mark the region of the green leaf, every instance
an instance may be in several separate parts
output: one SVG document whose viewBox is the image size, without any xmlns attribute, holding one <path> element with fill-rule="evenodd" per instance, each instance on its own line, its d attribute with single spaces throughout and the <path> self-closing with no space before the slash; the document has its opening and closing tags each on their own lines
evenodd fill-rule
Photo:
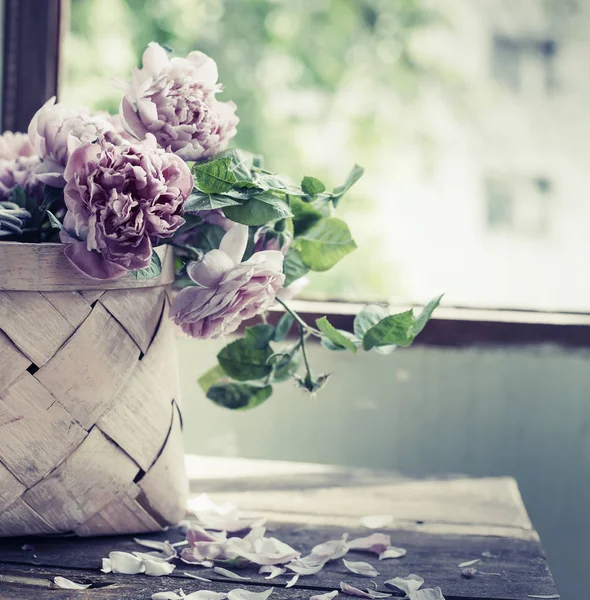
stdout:
<svg viewBox="0 0 590 600">
<path fill-rule="evenodd" d="M 378 346 L 386 346 L 390 345 L 407 346 L 411 345 L 415 337 L 412 333 L 412 328 L 416 322 L 413 315 L 412 309 L 404 312 L 387 316 L 372 327 L 364 334 L 363 341 L 363 350 L 369 350 Z"/>
<path fill-rule="evenodd" d="M 196 180 L 196 184 L 199 190 L 207 194 L 221 194 L 230 190 L 237 180 L 235 175 L 230 168 L 231 160 L 229 157 L 215 159 L 204 163 L 195 163 L 192 170 Z"/>
<path fill-rule="evenodd" d="M 291 328 L 294 321 L 294 317 L 289 313 L 285 312 L 281 317 L 276 325 L 274 334 L 273 341 L 279 342 L 285 339 L 289 332 Z"/>
<path fill-rule="evenodd" d="M 271 325 L 267 324 L 259 324 L 257 325 L 246 328 L 245 333 L 245 339 L 253 348 L 260 349 L 264 349 L 268 346 L 270 341 L 274 339 L 275 328 Z"/>
<path fill-rule="evenodd" d="M 207 397 L 215 403 L 226 408 L 234 410 L 244 410 L 253 408 L 265 402 L 272 394 L 272 386 L 268 385 L 259 385 L 247 383 L 227 383 L 223 384 L 217 384 L 210 387 L 207 393 Z"/>
<path fill-rule="evenodd" d="M 321 220 L 303 235 L 296 240 L 301 253 L 302 262 L 314 271 L 325 271 L 331 268 L 357 247 L 345 222 L 339 219 L 331 217 Z"/>
<path fill-rule="evenodd" d="M 46 211 L 47 216 L 50 224 L 52 228 L 60 230 L 60 231 L 64 229 L 63 225 L 55 215 L 49 211 Z"/>
<path fill-rule="evenodd" d="M 224 378 L 227 376 L 220 365 L 216 365 L 205 373 L 198 379 L 198 383 L 201 388 L 206 394 L 210 388 Z"/>
<path fill-rule="evenodd" d="M 184 209 L 185 213 L 189 213 L 206 210 L 213 210 L 230 206 L 239 205 L 239 202 L 235 199 L 225 195 L 213 194 L 204 193 L 200 191 L 195 191 L 188 197 L 184 205 Z"/>
<path fill-rule="evenodd" d="M 310 176 L 306 176 L 302 179 L 301 186 L 304 193 L 312 197 L 325 191 L 326 187 L 320 180 L 314 177 Z"/>
<path fill-rule="evenodd" d="M 272 349 L 268 346 L 262 349 L 252 347 L 246 339 L 239 339 L 224 347 L 217 356 L 220 364 L 224 371 L 233 379 L 240 381 L 244 381 L 261 379 L 269 375 L 272 370 L 272 366 L 267 363 L 269 357 L 273 354 Z"/>
<path fill-rule="evenodd" d="M 380 305 L 372 304 L 365 306 L 357 315 L 354 320 L 353 330 L 356 337 L 362 339 L 368 330 L 389 314 L 386 308 Z"/>
<path fill-rule="evenodd" d="M 301 352 L 297 350 L 298 351 L 272 355 L 270 362 L 273 366 L 272 379 L 273 382 L 282 382 L 291 379 L 295 373 L 299 370 L 301 363 Z"/>
<path fill-rule="evenodd" d="M 357 347 L 353 342 L 340 331 L 332 326 L 325 316 L 321 318 L 316 320 L 316 325 L 323 335 L 336 345 L 342 348 L 347 349 L 356 354 L 357 352 Z"/>
<path fill-rule="evenodd" d="M 311 204 L 296 197 L 292 197 L 290 206 L 293 216 L 294 235 L 298 236 L 304 233 L 308 230 L 325 216 L 323 213 Z"/>
<path fill-rule="evenodd" d="M 364 173 L 364 169 L 360 166 L 355 164 L 353 168 L 349 174 L 344 184 L 337 186 L 332 192 L 331 199 L 335 207 L 336 206 L 344 194 L 349 191 L 352 186 L 357 182 Z"/>
<path fill-rule="evenodd" d="M 215 156 L 216 159 L 229 159 L 231 171 L 235 177 L 237 182 L 243 183 L 244 181 L 251 182 L 252 180 L 252 170 L 255 165 L 256 156 L 246 151 L 238 149 L 229 149 Z"/>
<path fill-rule="evenodd" d="M 412 328 L 411 332 L 415 337 L 422 331 L 427 323 L 431 317 L 434 311 L 439 305 L 444 295 L 444 293 L 429 302 L 423 309 L 420 314 L 415 321 L 415 323 Z"/>
<path fill-rule="evenodd" d="M 222 227 L 208 223 L 204 223 L 199 226 L 195 232 L 195 237 L 194 242 L 197 248 L 204 253 L 206 253 L 213 249 L 218 249 L 222 239 L 226 232 Z"/>
<path fill-rule="evenodd" d="M 285 275 L 285 287 L 287 287 L 296 280 L 304 276 L 309 272 L 309 268 L 303 263 L 300 251 L 293 246 L 292 245 L 284 259 L 283 266 L 283 272 Z"/>
<path fill-rule="evenodd" d="M 137 270 L 131 272 L 132 276 L 137 280 L 150 279 L 157 277 L 161 274 L 162 268 L 161 262 L 158 254 L 154 251 L 152 251 L 151 260 L 149 265 L 143 269 Z M 52 214 L 48 212 L 47 215 Z"/>
<path fill-rule="evenodd" d="M 253 226 L 259 226 L 275 220 L 287 218 L 293 216 L 287 204 L 284 200 L 269 193 L 261 193 L 247 200 L 240 205 L 236 206 L 229 206 L 223 209 L 225 216 L 235 222 Z"/>
</svg>

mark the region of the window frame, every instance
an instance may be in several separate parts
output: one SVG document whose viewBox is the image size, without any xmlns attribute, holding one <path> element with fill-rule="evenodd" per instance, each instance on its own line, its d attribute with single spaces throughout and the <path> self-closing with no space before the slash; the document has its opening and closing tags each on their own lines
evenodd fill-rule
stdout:
<svg viewBox="0 0 590 600">
<path fill-rule="evenodd" d="M 1 0 L 3 38 L 2 51 L 2 98 L 0 114 L 3 130 L 25 131 L 31 118 L 38 108 L 52 96 L 58 96 L 59 84 L 59 64 L 63 37 L 69 26 L 69 0 Z M 438 309 L 423 333 L 416 339 L 416 344 L 427 346 L 463 348 L 468 347 L 497 347 L 551 344 L 570 349 L 590 347 L 590 313 L 577 313 L 443 307 Z M 296 300 L 292 303 L 295 310 L 309 323 L 314 323 L 317 318 L 326 315 L 334 326 L 352 332 L 354 316 L 364 307 L 362 303 L 324 302 Z M 271 310 L 269 320 L 274 323 L 280 316 L 281 310 Z M 392 313 L 408 307 L 390 306 Z"/>
</svg>

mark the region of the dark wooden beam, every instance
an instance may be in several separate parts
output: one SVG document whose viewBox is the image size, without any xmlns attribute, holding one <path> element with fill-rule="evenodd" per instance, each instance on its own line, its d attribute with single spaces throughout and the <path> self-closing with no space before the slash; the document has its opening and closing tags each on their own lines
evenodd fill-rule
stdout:
<svg viewBox="0 0 590 600">
<path fill-rule="evenodd" d="M 3 39 L 2 116 L 2 130 L 25 131 L 31 118 L 38 108 L 51 96 L 57 95 L 60 34 L 63 12 L 60 0 L 4 0 Z"/>
</svg>

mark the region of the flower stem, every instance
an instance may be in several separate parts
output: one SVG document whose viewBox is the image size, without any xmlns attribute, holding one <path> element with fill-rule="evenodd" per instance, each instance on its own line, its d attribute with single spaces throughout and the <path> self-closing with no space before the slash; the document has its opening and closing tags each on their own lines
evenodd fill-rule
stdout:
<svg viewBox="0 0 590 600">
<path fill-rule="evenodd" d="M 308 325 L 296 312 L 286 305 L 283 301 L 276 297 L 276 301 L 283 306 L 286 311 L 293 317 L 298 324 L 299 324 L 300 328 L 304 328 L 310 333 L 318 337 L 321 337 L 321 332 L 318 330 Z"/>
<path fill-rule="evenodd" d="M 306 374 L 305 381 L 311 385 L 313 381 L 310 367 L 306 351 L 305 341 L 306 337 L 304 333 L 304 329 L 300 324 L 299 328 L 300 334 L 300 342 L 299 344 L 301 348 L 302 354 L 304 360 L 304 364 L 306 369 Z"/>
</svg>

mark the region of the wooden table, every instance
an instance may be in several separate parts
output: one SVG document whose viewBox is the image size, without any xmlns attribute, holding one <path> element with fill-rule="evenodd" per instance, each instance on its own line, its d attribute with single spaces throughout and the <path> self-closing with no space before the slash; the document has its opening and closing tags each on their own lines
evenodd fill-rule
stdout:
<svg viewBox="0 0 590 600">
<path fill-rule="evenodd" d="M 392 544 L 407 549 L 407 556 L 397 559 L 380 561 L 373 555 L 349 552 L 348 559 L 370 561 L 381 574 L 374 579 L 378 590 L 393 593 L 394 598 L 404 595 L 383 585 L 386 579 L 416 573 L 426 580 L 424 587 L 440 586 L 447 600 L 470 599 L 525 600 L 531 596 L 553 596 L 557 594 L 538 536 L 532 527 L 515 482 L 512 478 L 467 479 L 459 477 L 425 480 L 406 479 L 388 472 L 304 464 L 232 459 L 214 459 L 188 456 L 187 461 L 192 493 L 208 492 L 214 500 L 230 500 L 246 513 L 266 516 L 272 534 L 304 553 L 320 542 L 338 538 L 346 531 L 354 538 L 372 533 L 360 525 L 359 518 L 366 515 L 389 514 L 396 516 L 393 527 L 384 531 L 391 534 Z M 318 575 L 302 577 L 294 587 L 285 590 L 286 576 L 266 582 L 254 567 L 246 567 L 239 574 L 250 577 L 251 581 L 232 581 L 207 569 L 181 564 L 171 576 L 157 578 L 100 573 L 101 559 L 113 550 L 142 550 L 130 536 L 88 539 L 64 538 L 7 539 L 0 541 L 0 600 L 92 599 L 97 600 L 146 600 L 157 591 L 167 591 L 182 588 L 187 593 L 200 589 L 226 591 L 238 587 L 259 591 L 275 586 L 271 600 L 305 599 L 338 588 L 341 581 L 365 588 L 370 581 L 347 571 L 340 560 L 329 563 Z M 94 585 L 85 591 L 54 589 L 50 581 L 57 575 Z M 491 575 L 477 574 L 469 580 L 461 575 L 460 562 L 481 559 L 474 567 Z M 143 538 L 178 541 L 184 538 L 178 530 L 172 530 Z M 213 583 L 204 583 L 183 576 L 185 570 L 210 579 Z M 21 550 L 24 543 L 34 545 L 34 551 Z"/>
</svg>

